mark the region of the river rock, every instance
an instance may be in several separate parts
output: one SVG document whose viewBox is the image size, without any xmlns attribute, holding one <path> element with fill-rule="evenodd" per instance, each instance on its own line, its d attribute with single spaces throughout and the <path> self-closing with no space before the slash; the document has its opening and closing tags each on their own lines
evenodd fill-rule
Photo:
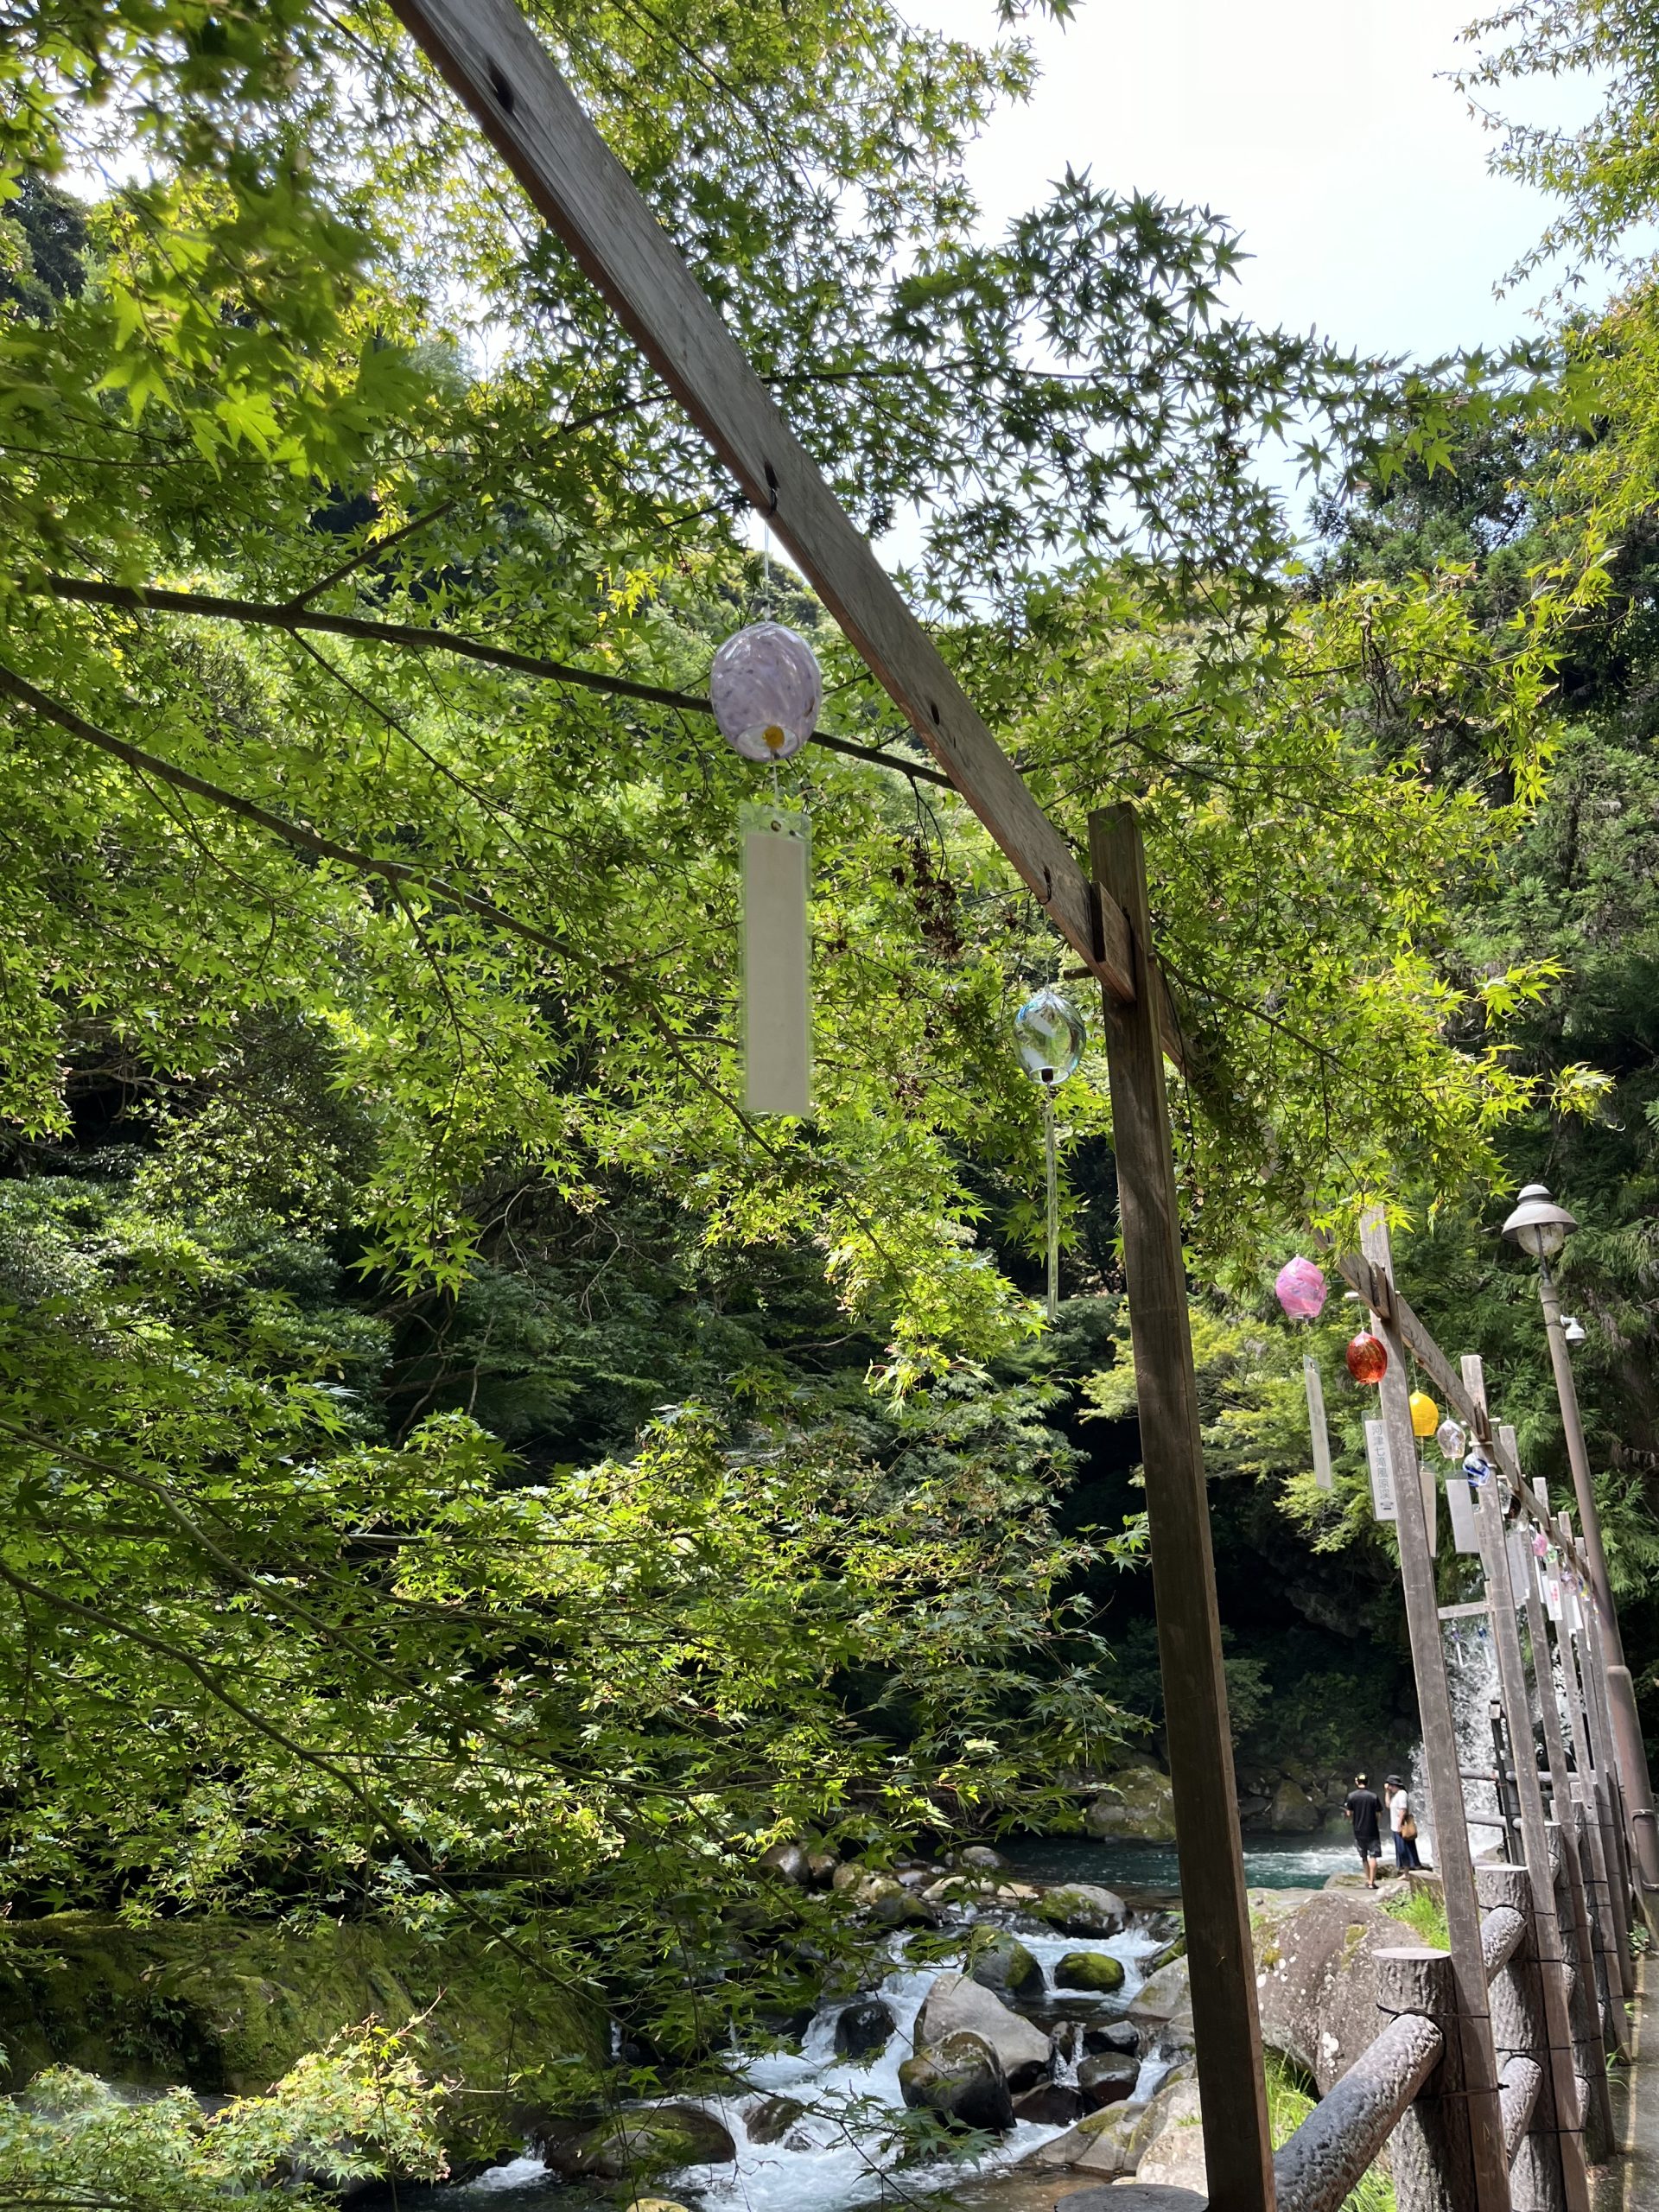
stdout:
<svg viewBox="0 0 1659 2212">
<path fill-rule="evenodd" d="M 969 1971 L 972 1981 L 1003 1998 L 1027 1999 L 1043 1995 L 1046 1986 L 1043 1969 L 1028 1948 L 1015 1936 L 1005 1931 L 979 1932 L 969 1955 Z"/>
<path fill-rule="evenodd" d="M 1124 2101 L 1132 2097 L 1140 2069 L 1140 2059 L 1128 2054 L 1109 2052 L 1084 2059 L 1078 2068 L 1077 2082 L 1085 2103 L 1091 2111 Z"/>
<path fill-rule="evenodd" d="M 1096 2056 L 1109 2050 L 1136 2056 L 1141 2049 L 1141 2036 L 1136 2028 L 1126 2019 L 1084 2026 L 1084 2050 L 1087 2056 Z"/>
<path fill-rule="evenodd" d="M 808 1855 L 803 1847 L 797 1841 L 784 1841 L 773 1845 L 761 1853 L 759 1863 L 798 1886 L 804 1886 L 809 1879 Z"/>
<path fill-rule="evenodd" d="M 1131 2101 L 1092 2113 L 1066 2134 L 1040 2146 L 1030 2162 L 1035 2166 L 1069 2168 L 1106 2178 L 1133 2174 L 1169 2117 L 1179 2088 L 1192 2079 L 1192 2069 L 1184 2066 L 1173 2070 L 1153 2099 L 1145 2104 Z"/>
<path fill-rule="evenodd" d="M 851 1903 L 855 1909 L 884 1926 L 936 1925 L 938 1918 L 933 1907 L 893 1877 L 851 1862 L 836 1866 L 831 1885 Z"/>
<path fill-rule="evenodd" d="M 1321 1814 L 1310 1796 L 1294 1779 L 1287 1776 L 1280 1780 L 1272 1797 L 1268 1816 L 1268 1827 L 1273 1834 L 1304 1834 L 1314 1832 L 1320 1826 Z"/>
<path fill-rule="evenodd" d="M 912 2108 L 925 2108 L 960 2125 L 1001 2133 L 1014 2126 L 1014 2109 L 1008 2085 L 993 2048 L 978 2034 L 960 2031 L 946 2035 L 901 2063 L 898 2074 L 904 2104 Z"/>
<path fill-rule="evenodd" d="M 628 2111 L 572 2139 L 550 2139 L 542 2146 L 546 2162 L 569 2177 L 625 2181 L 640 2171 L 733 2163 L 737 2153 L 731 2135 L 719 2120 L 694 2105 L 672 2104 Z"/>
<path fill-rule="evenodd" d="M 1136 2183 L 1195 2191 L 1201 2198 L 1208 2196 L 1208 2186 L 1198 2082 L 1188 2079 L 1178 2084 L 1168 2099 L 1160 2125 L 1135 2169 Z"/>
<path fill-rule="evenodd" d="M 988 1872 L 1004 1872 L 1009 1864 L 1000 1853 L 988 1846 L 976 1844 L 966 1847 L 957 1855 L 957 1864 L 965 1868 Z"/>
<path fill-rule="evenodd" d="M 1155 1840 L 1173 1840 L 1175 1834 L 1173 1796 L 1168 1777 L 1149 1762 L 1140 1762 L 1123 1768 L 1109 1777 L 1084 1812 L 1084 1826 L 1090 1834 L 1104 1839 L 1130 1838 Z"/>
<path fill-rule="evenodd" d="M 1092 1885 L 1076 1883 L 1053 1886 L 1036 1900 L 1033 1909 L 1037 1916 L 1062 1934 L 1104 1936 L 1120 1932 L 1126 1923 L 1128 1910 L 1122 1897 L 1109 1890 Z"/>
<path fill-rule="evenodd" d="M 1257 1997 L 1263 2042 L 1313 2075 L 1323 2096 L 1378 2033 L 1376 1952 L 1409 1944 L 1416 1939 L 1378 1900 L 1359 1891 L 1344 1890 L 1299 1893 L 1289 1910 L 1274 1903 L 1275 1892 L 1250 1892 L 1252 1936 L 1257 1968 Z"/>
<path fill-rule="evenodd" d="M 769 2145 L 781 2140 L 804 2113 L 807 2107 L 798 2101 L 784 2095 L 773 2095 L 766 2098 L 743 2114 L 744 2127 L 750 2141 L 758 2145 Z"/>
<path fill-rule="evenodd" d="M 1121 1989 L 1126 1978 L 1123 1963 L 1108 1953 L 1079 1950 L 1066 1953 L 1055 1966 L 1053 1977 L 1056 1988 L 1109 1993 Z"/>
<path fill-rule="evenodd" d="M 1013 2101 L 1015 2120 L 1048 2126 L 1071 2127 L 1084 2117 L 1087 2108 L 1083 2091 L 1067 2085 L 1046 2082 L 1025 2092 Z"/>
<path fill-rule="evenodd" d="M 979 2035 L 994 2052 L 1009 2088 L 1015 2093 L 1034 2085 L 1046 2075 L 1052 2061 L 1049 2038 L 1007 2007 L 993 1993 L 959 1974 L 947 1973 L 936 1977 L 918 2012 L 914 2031 L 914 2049 L 918 2054 L 960 2031 Z"/>
<path fill-rule="evenodd" d="M 1148 1980 L 1130 2002 L 1128 2018 L 1138 2027 L 1155 2026 L 1162 2030 L 1166 2039 L 1190 2044 L 1192 2038 L 1192 2017 L 1188 1961 L 1184 1958 L 1175 1961 Z"/>
<path fill-rule="evenodd" d="M 838 2057 L 864 2058 L 882 2050 L 896 2029 L 896 2018 L 890 2006 L 879 1998 L 862 1999 L 843 2008 L 836 2018 L 833 2046 Z"/>
</svg>

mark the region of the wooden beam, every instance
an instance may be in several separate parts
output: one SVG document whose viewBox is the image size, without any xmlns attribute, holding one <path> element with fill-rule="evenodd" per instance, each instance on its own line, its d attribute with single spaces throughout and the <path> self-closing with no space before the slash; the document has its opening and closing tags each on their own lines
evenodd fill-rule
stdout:
<svg viewBox="0 0 1659 2212">
<path fill-rule="evenodd" d="M 1185 1929 L 1211 2212 L 1272 2212 L 1274 2178 L 1225 1685 L 1177 1191 L 1160 1041 L 1152 1014 L 1154 965 L 1140 829 L 1133 808 L 1122 805 L 1090 816 L 1090 854 L 1096 879 L 1128 918 L 1135 991 L 1128 1003 L 1103 994 L 1110 1098 L 1170 1768 Z"/>
<path fill-rule="evenodd" d="M 1437 1870 L 1440 1875 L 1455 1986 L 1474 2204 L 1459 2212 L 1510 2212 L 1508 2169 L 1477 1894 L 1468 1836 L 1458 1743 L 1446 1676 L 1435 1581 L 1409 1407 L 1409 1380 L 1385 1216 L 1379 1206 L 1361 1219 L 1362 1254 L 1370 1266 L 1373 1325 L 1389 1357 L 1377 1389 L 1395 1477 L 1396 1526 L 1405 1605 L 1433 1822 Z"/>
<path fill-rule="evenodd" d="M 1036 801 L 802 446 L 621 164 L 613 157 L 512 0 L 392 0 L 396 12 L 474 115 L 550 226 L 562 239 L 756 509 L 765 516 L 836 620 L 1078 956 L 1116 1001 L 1127 1003 L 1133 988 L 1126 918 L 1110 897 L 1097 899 L 1071 847 Z M 1163 1048 L 1181 1065 L 1181 1035 L 1173 1020 L 1163 1021 Z"/>
</svg>

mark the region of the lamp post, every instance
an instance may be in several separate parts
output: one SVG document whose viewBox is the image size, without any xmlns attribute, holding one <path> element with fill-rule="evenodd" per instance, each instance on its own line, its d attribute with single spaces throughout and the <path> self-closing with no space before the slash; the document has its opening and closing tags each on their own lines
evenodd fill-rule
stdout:
<svg viewBox="0 0 1659 2212">
<path fill-rule="evenodd" d="M 1652 1789 L 1630 1673 L 1625 1662 L 1618 1617 L 1612 1604 L 1581 1417 L 1571 1365 L 1568 1337 L 1549 1265 L 1578 1224 L 1541 1183 L 1525 1186 L 1502 1232 L 1538 1262 L 1541 1299 L 1573 1478 L 1595 1597 L 1605 1627 L 1609 1696 L 1619 1768 L 1632 1827 L 1638 1877 L 1644 1889 L 1659 1889 L 1659 1828 L 1656 1825 Z M 1583 1341 L 1581 1327 L 1573 1340 Z"/>
</svg>

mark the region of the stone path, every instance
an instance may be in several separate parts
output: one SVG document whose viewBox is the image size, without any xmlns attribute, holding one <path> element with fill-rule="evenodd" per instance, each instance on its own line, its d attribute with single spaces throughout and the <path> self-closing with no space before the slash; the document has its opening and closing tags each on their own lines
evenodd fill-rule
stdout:
<svg viewBox="0 0 1659 2212">
<path fill-rule="evenodd" d="M 1659 2212 L 1659 1963 L 1650 1957 L 1641 1961 L 1632 2024 L 1632 2060 L 1629 2068 L 1614 2069 L 1611 2080 L 1615 2128 L 1619 2151 L 1597 2174 L 1593 2212 Z"/>
</svg>

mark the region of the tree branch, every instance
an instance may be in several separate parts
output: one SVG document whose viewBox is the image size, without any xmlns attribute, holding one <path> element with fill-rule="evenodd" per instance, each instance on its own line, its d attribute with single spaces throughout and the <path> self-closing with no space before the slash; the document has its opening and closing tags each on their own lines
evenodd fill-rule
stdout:
<svg viewBox="0 0 1659 2212">
<path fill-rule="evenodd" d="M 136 588 L 54 575 L 47 579 L 53 594 L 64 601 L 117 607 L 133 612 L 158 611 L 295 631 L 311 629 L 363 641 L 397 645 L 416 652 L 441 652 L 546 681 L 564 683 L 645 703 L 710 716 L 713 710 L 708 698 L 492 645 L 447 631 L 314 610 L 301 601 L 265 603 L 155 587 Z M 849 758 L 892 769 L 915 779 L 952 789 L 950 777 L 935 767 L 906 760 L 817 731 L 811 741 Z"/>
</svg>

